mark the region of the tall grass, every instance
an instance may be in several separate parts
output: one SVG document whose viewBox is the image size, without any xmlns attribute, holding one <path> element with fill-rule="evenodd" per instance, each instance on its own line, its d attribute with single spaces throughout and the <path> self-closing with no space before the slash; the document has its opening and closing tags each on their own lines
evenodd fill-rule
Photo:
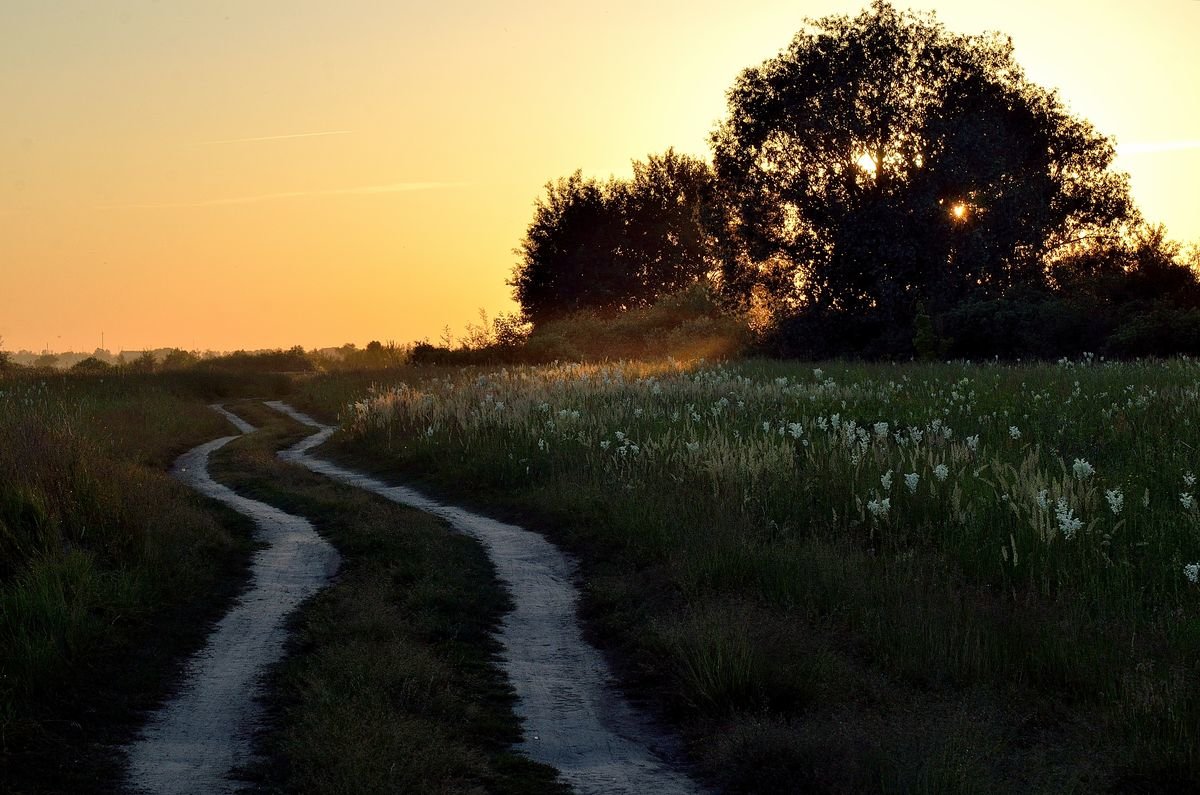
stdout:
<svg viewBox="0 0 1200 795">
<path fill-rule="evenodd" d="M 114 661 L 126 670 L 136 670 L 140 651 L 132 642 L 153 630 L 168 608 L 208 604 L 212 588 L 235 551 L 245 545 L 164 470 L 167 464 L 186 447 L 230 432 L 224 421 L 197 399 L 181 397 L 178 385 L 160 380 L 63 376 L 35 378 L 17 376 L 0 379 L 0 735 L 3 751 L 26 755 L 55 730 L 47 728 L 64 717 L 59 707 L 72 700 L 88 701 L 96 692 L 79 692 L 85 681 Z"/>
<path fill-rule="evenodd" d="M 1189 361 L 1107 365 L 1090 360 L 1053 366 L 896 365 L 804 367 L 764 362 L 693 369 L 674 363 L 527 368 L 429 374 L 381 387 L 342 408 L 349 443 L 497 504 L 524 508 L 558 524 L 560 538 L 619 573 L 592 580 L 592 597 L 616 633 L 667 690 L 666 702 L 702 734 L 735 714 L 758 725 L 769 715 L 776 738 L 797 715 L 830 715 L 838 709 L 891 716 L 894 744 L 881 752 L 874 774 L 934 778 L 948 771 L 913 772 L 900 739 L 904 699 L 962 705 L 969 695 L 985 704 L 972 726 L 1005 748 L 997 758 L 1027 763 L 1032 753 L 1019 745 L 1019 715 L 1036 714 L 1042 737 L 1069 761 L 1035 767 L 1045 788 L 1089 780 L 1179 782 L 1200 777 L 1200 590 L 1191 564 L 1200 561 L 1200 525 L 1195 484 L 1200 434 L 1200 367 Z M 865 685 L 887 679 L 883 708 L 864 705 L 862 693 L 839 692 L 835 679 L 848 677 Z M 956 747 L 932 713 L 917 733 L 939 748 Z M 1030 781 L 995 763 L 972 774 L 1022 787 Z M 335 385 L 312 383 L 310 401 L 333 397 Z M 776 664 L 781 655 L 805 662 L 792 671 Z M 733 758 L 727 778 L 750 774 Z M 818 638 L 816 653 L 799 639 Z"/>
</svg>

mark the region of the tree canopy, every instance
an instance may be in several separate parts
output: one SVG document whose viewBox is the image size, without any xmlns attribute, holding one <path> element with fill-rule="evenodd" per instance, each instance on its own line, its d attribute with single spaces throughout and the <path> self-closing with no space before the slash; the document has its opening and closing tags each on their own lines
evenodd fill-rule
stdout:
<svg viewBox="0 0 1200 795">
<path fill-rule="evenodd" d="M 998 35 L 970 36 L 951 34 L 930 15 L 899 11 L 882 1 L 855 17 L 833 16 L 811 22 L 780 55 L 742 73 L 728 94 L 729 115 L 712 137 L 715 169 L 731 212 L 724 232 L 738 244 L 723 264 L 725 286 L 745 296 L 756 287 L 766 290 L 777 303 L 813 310 L 879 315 L 884 322 L 910 324 L 918 301 L 936 313 L 970 296 L 995 297 L 1016 286 L 1045 284 L 1047 263 L 1074 241 L 1111 233 L 1134 217 L 1126 176 L 1107 170 L 1114 156 L 1113 143 L 1067 111 L 1056 95 L 1029 82 L 1014 60 L 1011 41 Z"/>
<path fill-rule="evenodd" d="M 707 231 L 705 216 L 714 211 L 716 190 L 714 173 L 705 161 L 669 150 L 633 165 L 633 179 L 602 182 L 584 177 L 580 171 L 546 185 L 546 195 L 536 202 L 534 217 L 517 252 L 519 259 L 509 282 L 526 318 L 536 324 L 581 309 L 609 311 L 649 305 L 658 297 L 691 284 L 712 270 L 716 262 L 711 235 Z"/>
</svg>

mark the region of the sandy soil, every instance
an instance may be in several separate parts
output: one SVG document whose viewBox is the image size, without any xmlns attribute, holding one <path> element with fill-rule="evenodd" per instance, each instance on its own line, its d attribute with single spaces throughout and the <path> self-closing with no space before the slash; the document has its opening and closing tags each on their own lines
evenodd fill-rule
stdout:
<svg viewBox="0 0 1200 795">
<path fill-rule="evenodd" d="M 251 740 L 262 713 L 257 699 L 262 673 L 283 656 L 286 616 L 326 584 L 338 568 L 339 557 L 335 549 L 321 538 L 307 520 L 243 497 L 213 480 L 207 472 L 208 455 L 238 437 L 229 436 L 203 444 L 179 457 L 171 474 L 201 493 L 218 500 L 253 519 L 257 528 L 256 539 L 269 545 L 254 555 L 249 587 L 217 625 L 204 648 L 187 665 L 185 678 L 177 694 L 150 718 L 139 739 L 128 748 L 128 787 L 136 793 L 224 793 L 238 791 L 239 783 L 228 775 L 251 760 Z M 219 406 L 214 406 L 243 434 L 255 429 Z"/>
<path fill-rule="evenodd" d="M 308 451 L 323 443 L 333 431 L 278 400 L 266 405 L 321 430 L 280 455 L 316 472 L 443 518 L 455 529 L 478 540 L 484 546 L 514 602 L 514 609 L 506 616 L 499 635 L 503 648 L 503 665 L 518 696 L 517 712 L 523 723 L 525 739 L 517 748 L 534 760 L 559 768 L 565 780 L 581 793 L 652 793 L 656 795 L 696 792 L 700 787 L 664 762 L 655 751 L 669 746 L 668 739 L 653 731 L 613 686 L 612 676 L 601 654 L 584 640 L 576 615 L 575 566 L 565 555 L 541 535 L 429 499 L 410 488 L 391 485 L 310 455 Z"/>
</svg>

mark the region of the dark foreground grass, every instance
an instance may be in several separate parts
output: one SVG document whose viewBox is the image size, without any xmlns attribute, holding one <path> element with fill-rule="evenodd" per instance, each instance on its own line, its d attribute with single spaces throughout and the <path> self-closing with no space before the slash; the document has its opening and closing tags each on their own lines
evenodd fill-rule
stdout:
<svg viewBox="0 0 1200 795">
<path fill-rule="evenodd" d="M 585 418 L 612 414 L 609 426 L 642 441 L 655 438 L 637 423 L 634 407 L 653 413 L 653 394 L 608 387 L 609 402 L 570 403 L 547 390 L 548 414 L 532 398 L 529 424 L 483 420 L 485 396 L 472 404 L 462 397 L 506 380 L 446 369 L 413 401 L 412 418 L 397 408 L 395 421 L 354 437 L 340 433 L 325 452 L 393 479 L 419 483 L 432 493 L 541 530 L 580 558 L 585 618 L 599 645 L 611 652 L 628 685 L 686 737 L 693 760 L 716 788 L 733 792 L 1195 792 L 1199 767 L 1194 619 L 1187 594 L 1143 596 L 1107 586 L 1132 566 L 1096 559 L 1091 580 L 1053 579 L 1048 585 L 983 575 L 933 531 L 901 535 L 899 525 L 875 532 L 866 520 L 844 527 L 845 508 L 824 509 L 841 482 L 783 462 L 780 492 L 722 489 L 718 473 L 695 479 L 668 468 L 660 479 L 623 478 L 619 468 L 593 470 L 581 463 L 597 449 L 595 436 L 582 451 L 568 434 L 551 435 L 549 419 L 571 423 L 558 409 L 581 408 Z M 316 378 L 295 399 L 309 410 L 331 418 L 362 382 Z M 996 572 L 1007 558 L 975 538 L 1005 516 L 986 515 L 965 527 L 959 548 L 987 553 Z M 736 406 L 736 379 L 722 376 L 720 391 L 694 402 L 702 410 L 724 396 Z M 1056 415 L 1033 404 L 1019 422 L 1052 424 Z M 837 406 L 822 411 L 873 417 L 861 406 Z M 501 393 L 506 419 L 521 407 L 511 393 Z M 459 412 L 436 413 L 442 399 L 466 402 Z M 1039 374 L 1070 393 L 1072 376 Z M 522 371 L 509 379 L 537 387 L 539 377 Z M 414 371 L 401 376 L 417 385 L 431 374 Z M 1024 383 L 991 397 L 1023 394 Z M 750 440 L 757 423 L 734 429 Z M 1173 589 L 1185 581 L 1173 562 Z M 542 435 L 551 442 L 548 454 L 537 443 Z M 1154 486 L 1174 499 L 1171 484 Z"/>
<path fill-rule="evenodd" d="M 186 386 L 164 378 L 14 377 L 0 379 L 0 792 L 81 793 L 116 791 L 123 768 L 118 747 L 132 736 L 147 711 L 168 695 L 182 660 L 203 643 L 209 628 L 242 587 L 251 546 L 248 521 L 193 494 L 164 471 L 179 452 L 233 430 Z"/>
<path fill-rule="evenodd" d="M 231 444 L 213 457 L 213 476 L 244 494 L 308 518 L 343 554 L 342 567 L 335 583 L 304 606 L 294 618 L 288 658 L 272 672 L 269 699 L 273 726 L 260 742 L 267 763 L 250 773 L 262 792 L 347 793 L 565 793 L 554 771 L 510 751 L 519 734 L 512 694 L 495 663 L 497 645 L 491 633 L 509 604 L 483 551 L 471 540 L 451 532 L 438 520 L 279 461 L 274 454 L 311 431 L 258 404 L 242 403 L 232 408 L 261 430 Z"/>
</svg>

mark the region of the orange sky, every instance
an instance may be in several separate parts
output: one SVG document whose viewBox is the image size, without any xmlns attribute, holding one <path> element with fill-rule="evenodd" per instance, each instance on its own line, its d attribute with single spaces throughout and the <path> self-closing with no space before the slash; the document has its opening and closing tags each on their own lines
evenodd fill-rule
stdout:
<svg viewBox="0 0 1200 795">
<path fill-rule="evenodd" d="M 598 176 L 629 173 L 629 160 L 668 148 L 707 156 L 706 136 L 724 112 L 724 92 L 739 70 L 775 55 L 808 16 L 859 11 L 866 0 L 608 0 L 604 3 L 460 0 L 435 3 L 302 0 L 5 0 L 0 6 L 0 108 L 0 334 L 5 349 L 92 350 L 104 336 L 109 349 L 173 346 L 210 349 L 337 345 L 347 341 L 437 339 L 447 323 L 457 334 L 479 311 L 512 311 L 506 280 L 535 199 L 546 181 L 579 168 Z M 1175 239 L 1200 241 L 1200 108 L 1193 83 L 1200 70 L 1200 1 L 1044 0 L 985 4 L 965 1 L 923 3 L 954 31 L 1003 30 L 1015 39 L 1018 58 L 1036 82 L 1059 88 L 1072 107 L 1126 147 L 1117 165 L 1131 173 L 1135 195 L 1148 217 L 1165 223 Z"/>
</svg>

